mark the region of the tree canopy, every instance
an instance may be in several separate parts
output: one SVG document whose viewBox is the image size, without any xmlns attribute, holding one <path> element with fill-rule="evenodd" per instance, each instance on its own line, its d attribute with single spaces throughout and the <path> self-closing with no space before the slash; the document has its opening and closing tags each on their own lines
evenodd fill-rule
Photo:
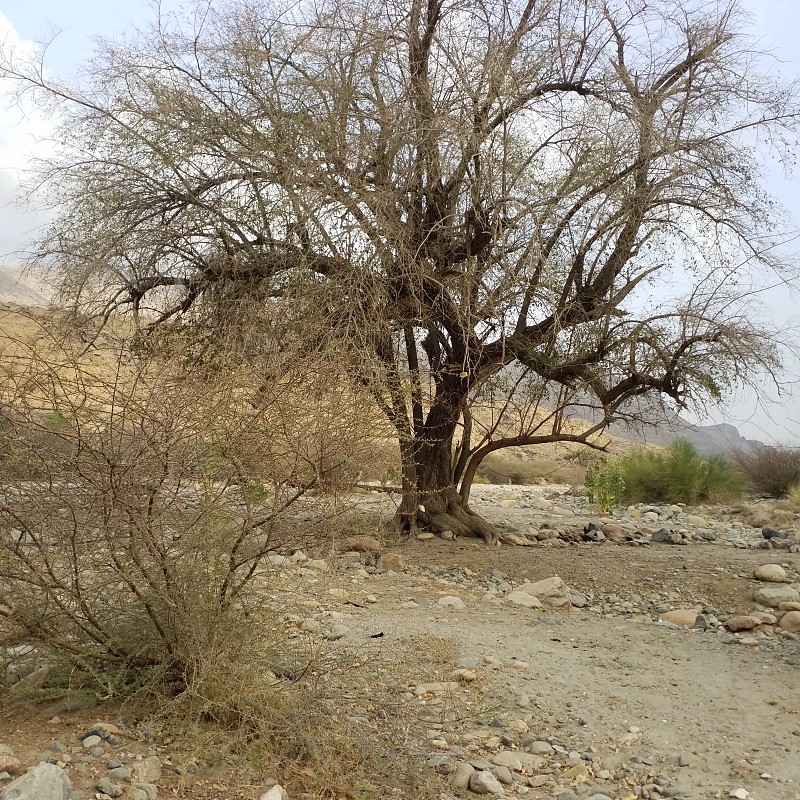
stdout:
<svg viewBox="0 0 800 800">
<path fill-rule="evenodd" d="M 747 33 L 747 19 L 738 4 L 684 0 L 528 0 L 394 0 L 384 5 L 352 0 L 292 4 L 238 0 L 225 5 L 199 4 L 190 20 L 166 17 L 131 41 L 105 44 L 96 53 L 80 86 L 53 81 L 43 69 L 6 61 L 3 72 L 53 106 L 62 121 L 56 155 L 43 165 L 41 178 L 58 213 L 35 258 L 56 265 L 65 290 L 81 309 L 103 316 L 128 309 L 152 326 L 178 319 L 227 324 L 254 310 L 264 316 L 265 337 L 290 331 L 315 346 L 335 345 L 348 359 L 353 380 L 366 387 L 397 431 L 403 459 L 404 498 L 398 524 L 496 537 L 456 492 L 470 457 L 453 459 L 454 438 L 472 397 L 510 366 L 563 409 L 576 399 L 599 408 L 599 428 L 639 395 L 667 396 L 679 404 L 720 395 L 726 385 L 760 371 L 777 375 L 776 333 L 746 309 L 754 274 L 767 269 L 787 282 L 795 277 L 777 247 L 781 220 L 765 189 L 756 144 L 783 154 L 796 144 L 799 90 L 774 78 Z M 560 413 L 513 443 L 588 438 L 566 430 Z M 464 436 L 459 453 L 478 457 Z"/>
</svg>

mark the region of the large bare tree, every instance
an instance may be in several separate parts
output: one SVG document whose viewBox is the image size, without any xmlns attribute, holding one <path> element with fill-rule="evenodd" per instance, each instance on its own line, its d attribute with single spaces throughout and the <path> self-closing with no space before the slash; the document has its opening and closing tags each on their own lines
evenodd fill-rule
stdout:
<svg viewBox="0 0 800 800">
<path fill-rule="evenodd" d="M 58 213 L 36 256 L 56 266 L 70 295 L 83 310 L 105 316 L 128 308 L 153 325 L 177 321 L 235 323 L 238 315 L 260 309 L 267 337 L 303 335 L 310 346 L 339 347 L 354 379 L 368 389 L 396 430 L 402 454 L 403 496 L 396 523 L 407 530 L 420 526 L 495 539 L 494 528 L 471 511 L 457 484 L 487 451 L 453 439 L 469 429 L 468 404 L 498 374 L 524 374 L 540 396 L 595 404 L 604 423 L 640 394 L 667 396 L 679 404 L 718 394 L 733 381 L 778 366 L 773 337 L 742 304 L 759 270 L 789 280 L 776 245 L 773 205 L 763 191 L 754 145 L 792 146 L 798 121 L 797 87 L 776 80 L 746 34 L 747 22 L 736 1 L 654 0 L 393 0 L 386 4 L 336 0 L 280 6 L 268 0 L 235 0 L 225 5 L 199 4 L 190 20 L 164 17 L 133 41 L 104 44 L 94 56 L 80 85 L 52 81 L 44 70 L 7 59 L 3 72 L 50 104 L 61 124 L 57 151 L 40 176 Z M 513 444 L 588 438 L 565 429 L 561 412 L 517 434 Z"/>
</svg>

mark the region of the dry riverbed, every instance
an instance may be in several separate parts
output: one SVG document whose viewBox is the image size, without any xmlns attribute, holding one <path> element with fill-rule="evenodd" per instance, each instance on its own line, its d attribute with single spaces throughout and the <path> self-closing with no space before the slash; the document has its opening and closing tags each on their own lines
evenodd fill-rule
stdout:
<svg viewBox="0 0 800 800">
<path fill-rule="evenodd" d="M 283 620 L 287 638 L 316 649 L 318 661 L 340 660 L 348 669 L 331 669 L 322 677 L 335 710 L 356 736 L 383 748 L 392 739 L 397 748 L 374 791 L 352 797 L 407 797 L 392 791 L 392 759 L 397 776 L 412 771 L 421 777 L 417 796 L 442 800 L 483 794 L 517 798 L 646 798 L 800 800 L 800 640 L 783 618 L 792 611 L 792 590 L 800 589 L 800 555 L 782 543 L 765 550 L 763 531 L 732 509 L 633 508 L 615 517 L 620 542 L 566 542 L 595 518 L 584 499 L 569 497 L 554 487 L 478 487 L 472 505 L 487 518 L 536 543 L 536 531 L 549 530 L 558 534 L 530 546 L 489 548 L 476 541 L 435 539 L 383 542 L 384 550 L 396 555 L 374 565 L 370 554 L 319 552 L 274 559 L 274 585 L 292 597 Z M 191 798 L 281 798 L 266 778 L 282 782 L 289 798 L 330 796 L 303 792 L 273 766 L 268 774 L 224 772 L 199 746 L 189 760 L 178 755 L 184 745 L 163 734 L 146 736 L 122 708 L 103 707 L 56 714 L 41 705 L 0 717 L 0 742 L 26 768 L 45 758 L 63 764 L 76 800 L 97 797 L 101 778 L 133 798 L 135 791 Z M 360 514 L 378 517 L 391 511 L 392 497 L 368 492 L 359 498 Z M 97 722 L 116 723 L 117 732 L 88 748 L 77 738 Z M 136 788 L 138 765 L 148 759 L 153 772 L 147 790 Z M 650 536 L 663 527 L 682 544 L 648 544 Z M 769 580 L 754 580 L 754 569 L 775 564 Z M 764 590 L 785 592 L 785 599 L 770 606 Z M 50 749 L 53 741 L 66 748 L 63 754 Z M 780 532 L 792 534 L 784 517 Z"/>
</svg>

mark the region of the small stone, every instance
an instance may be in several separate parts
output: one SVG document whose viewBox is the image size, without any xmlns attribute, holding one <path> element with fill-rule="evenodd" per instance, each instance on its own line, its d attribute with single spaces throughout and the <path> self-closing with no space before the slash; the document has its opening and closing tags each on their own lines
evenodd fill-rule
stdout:
<svg viewBox="0 0 800 800">
<path fill-rule="evenodd" d="M 769 563 L 758 566 L 754 569 L 753 576 L 756 580 L 767 582 L 784 582 L 786 578 L 785 570 L 779 564 Z"/>
<path fill-rule="evenodd" d="M 23 763 L 18 759 L 12 756 L 4 755 L 0 755 L 0 772 L 5 772 L 12 776 L 17 776 L 22 774 L 25 770 Z"/>
<path fill-rule="evenodd" d="M 142 796 L 142 800 L 157 800 L 158 788 L 155 784 L 149 783 L 138 783 L 133 790 L 134 795 L 138 794 Z"/>
<path fill-rule="evenodd" d="M 460 791 L 466 791 L 469 787 L 470 779 L 476 770 L 472 765 L 466 762 L 461 762 L 458 765 L 451 781 L 454 788 Z"/>
<path fill-rule="evenodd" d="M 729 791 L 728 797 L 732 798 L 736 798 L 736 800 L 747 800 L 749 793 L 746 789 L 740 787 L 736 789 Z"/>
<path fill-rule="evenodd" d="M 554 607 L 566 607 L 570 606 L 569 589 L 558 575 L 549 578 L 525 585 L 523 590 L 528 594 L 534 596 L 546 605 Z"/>
<path fill-rule="evenodd" d="M 288 794 L 280 784 L 276 784 L 260 796 L 259 800 L 288 800 Z"/>
<path fill-rule="evenodd" d="M 491 794 L 504 795 L 505 793 L 502 785 L 494 774 L 488 770 L 473 772 L 469 780 L 469 789 L 476 794 Z"/>
<path fill-rule="evenodd" d="M 403 572 L 406 568 L 406 564 L 404 559 L 400 554 L 392 553 L 387 553 L 380 557 L 377 565 L 378 569 L 387 572 Z"/>
<path fill-rule="evenodd" d="M 543 604 L 538 598 L 525 591 L 513 591 L 504 596 L 504 600 L 512 604 L 528 608 L 543 609 Z"/>
<path fill-rule="evenodd" d="M 345 637 L 349 632 L 349 628 L 341 623 L 339 623 L 332 626 L 325 636 L 328 641 L 336 641 Z"/>
<path fill-rule="evenodd" d="M 108 773 L 108 777 L 114 780 L 130 783 L 132 778 L 131 769 L 121 766 L 110 769 Z"/>
<path fill-rule="evenodd" d="M 459 683 L 450 681 L 446 682 L 442 682 L 435 682 L 419 684 L 415 689 L 415 695 L 419 697 L 429 694 L 447 694 L 459 689 Z"/>
<path fill-rule="evenodd" d="M 444 596 L 437 601 L 437 606 L 444 608 L 464 609 L 466 606 L 460 598 L 456 596 Z"/>
<path fill-rule="evenodd" d="M 496 766 L 492 771 L 496 778 L 504 785 L 509 786 L 513 784 L 513 777 L 509 768 L 501 765 L 502 766 Z"/>
<path fill-rule="evenodd" d="M 538 756 L 550 756 L 553 752 L 553 747 L 547 742 L 539 740 L 532 742 L 527 748 L 529 752 Z"/>
<path fill-rule="evenodd" d="M 377 539 L 371 536 L 361 535 L 363 536 L 355 536 L 346 538 L 339 547 L 342 552 L 358 552 L 369 553 L 380 556 L 383 552 L 383 547 Z"/>
<path fill-rule="evenodd" d="M 695 625 L 699 614 L 699 610 L 693 609 L 679 609 L 662 613 L 662 620 L 683 628 L 692 629 Z"/>
<path fill-rule="evenodd" d="M 97 790 L 111 798 L 118 798 L 123 796 L 124 790 L 120 787 L 116 785 L 107 777 L 102 777 L 97 781 L 96 786 Z"/>
<path fill-rule="evenodd" d="M 82 743 L 83 747 L 89 750 L 101 744 L 102 740 L 100 736 L 92 734 L 83 739 Z"/>
<path fill-rule="evenodd" d="M 785 539 L 787 535 L 783 532 L 769 527 L 762 527 L 762 534 L 763 538 L 767 540 L 776 539 Z"/>
<path fill-rule="evenodd" d="M 758 627 L 762 624 L 758 618 L 748 615 L 740 615 L 731 617 L 726 621 L 725 625 L 730 631 L 735 632 L 752 630 Z"/>
<path fill-rule="evenodd" d="M 503 751 L 492 757 L 491 761 L 494 765 L 503 766 L 515 771 L 522 771 L 522 764 L 517 754 L 512 751 Z"/>
<path fill-rule="evenodd" d="M 781 630 L 791 633 L 800 633 L 800 611 L 788 611 L 782 615 L 778 624 Z"/>
<path fill-rule="evenodd" d="M 424 532 L 417 534 L 417 541 L 427 541 L 435 539 L 435 535 L 430 532 Z"/>
<path fill-rule="evenodd" d="M 653 533 L 651 539 L 651 543 L 656 543 L 673 544 L 672 532 L 665 528 L 661 528 Z M 649 515 L 645 514 L 645 518 Z"/>
</svg>

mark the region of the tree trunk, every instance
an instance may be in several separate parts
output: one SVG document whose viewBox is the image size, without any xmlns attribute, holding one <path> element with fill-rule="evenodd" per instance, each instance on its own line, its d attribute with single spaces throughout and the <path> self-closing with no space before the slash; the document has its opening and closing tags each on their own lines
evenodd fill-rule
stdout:
<svg viewBox="0 0 800 800">
<path fill-rule="evenodd" d="M 394 520 L 395 527 L 405 531 L 412 531 L 417 528 L 438 533 L 450 531 L 457 536 L 478 536 L 488 544 L 495 544 L 499 539 L 498 531 L 484 519 L 473 512 L 462 499 L 453 480 L 453 438 L 460 414 L 460 402 L 435 403 L 429 413 L 420 437 L 416 438 L 412 446 L 400 446 L 403 463 L 403 499 Z"/>
</svg>

